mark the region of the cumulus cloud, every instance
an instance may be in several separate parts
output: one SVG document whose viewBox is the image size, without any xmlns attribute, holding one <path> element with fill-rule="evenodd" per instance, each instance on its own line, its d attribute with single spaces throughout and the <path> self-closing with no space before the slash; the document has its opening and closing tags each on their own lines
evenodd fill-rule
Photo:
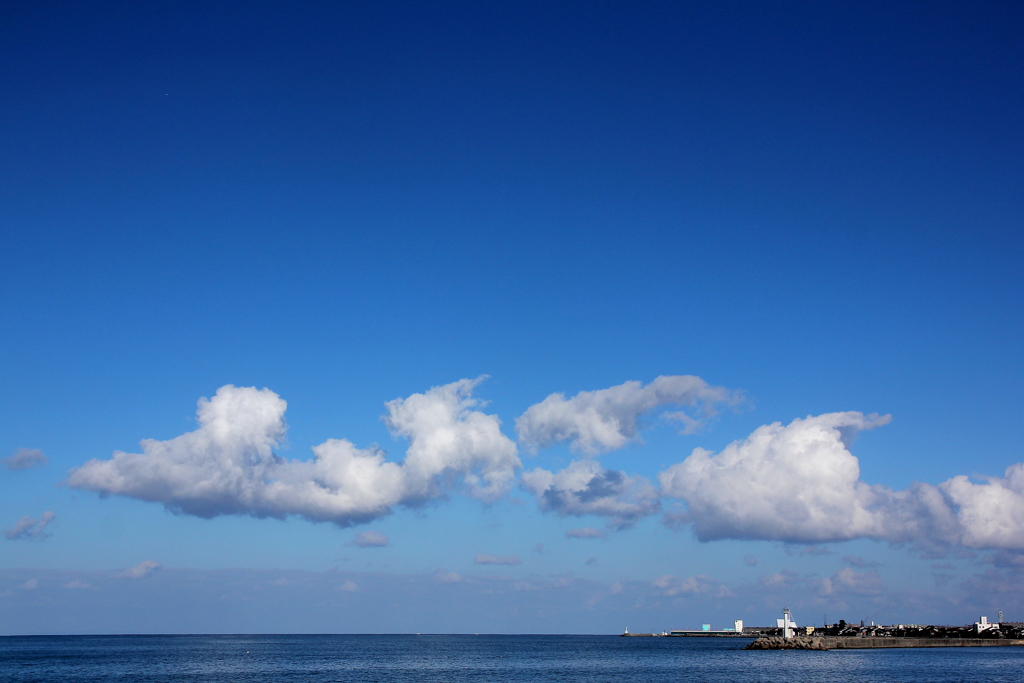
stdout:
<svg viewBox="0 0 1024 683">
<path fill-rule="evenodd" d="M 938 487 L 948 500 L 951 508 L 955 510 L 957 524 L 955 532 L 957 542 L 961 545 L 971 548 L 1024 550 L 1024 463 L 1017 463 L 1007 468 L 1003 477 L 986 477 L 983 483 L 972 483 L 967 476 L 961 475 L 949 479 Z"/>
<path fill-rule="evenodd" d="M 661 505 L 657 489 L 644 477 L 627 475 L 623 472 L 605 469 L 594 460 L 576 460 L 559 472 L 552 472 L 539 468 L 521 474 L 522 485 L 536 496 L 542 510 L 555 512 L 563 516 L 597 515 L 605 518 L 609 526 L 616 529 L 627 529 L 644 517 L 660 512 Z"/>
<path fill-rule="evenodd" d="M 983 549 L 1024 549 L 1024 463 L 1010 466 L 1003 477 L 989 477 L 978 483 L 960 475 L 936 486 L 918 482 L 902 492 L 860 481 L 859 461 L 848 449 L 856 432 L 887 424 L 890 417 L 845 411 L 798 419 L 785 426 L 780 423 L 762 426 L 744 440 L 733 442 L 717 454 L 698 448 L 687 459 L 658 475 L 663 494 L 685 500 L 688 511 L 667 521 L 689 523 L 701 541 L 727 538 L 777 540 L 789 543 L 812 544 L 864 538 L 914 544 L 930 552 L 953 546 Z"/>
<path fill-rule="evenodd" d="M 498 417 L 472 409 L 478 405 L 471 392 L 481 379 L 460 381 L 389 402 L 384 419 L 391 432 L 410 441 L 404 463 L 389 462 L 378 447 L 360 449 L 346 439 L 331 439 L 313 448 L 313 460 L 287 460 L 273 452 L 284 439 L 286 402 L 271 390 L 222 386 L 213 398 L 199 400 L 198 429 L 166 441 L 144 440 L 141 453 L 115 452 L 111 460 L 91 460 L 69 474 L 70 487 L 161 503 L 172 511 L 208 518 L 228 513 L 281 518 L 291 515 L 348 526 L 384 517 L 397 505 L 417 506 L 443 496 L 447 490 L 460 489 L 483 500 L 492 501 L 508 489 L 520 464 L 515 443 L 501 433 Z"/>
<path fill-rule="evenodd" d="M 685 431 L 693 431 L 705 420 L 714 415 L 720 405 L 734 405 L 743 399 L 740 393 L 714 386 L 695 376 L 660 376 L 646 386 L 637 381 L 629 381 L 617 386 L 595 391 L 583 391 L 568 399 L 561 393 L 551 394 L 542 402 L 529 407 L 515 422 L 521 444 L 533 450 L 569 440 L 573 448 L 587 454 L 595 454 L 620 448 L 637 437 L 639 418 L 660 406 L 672 405 L 689 407 L 692 413 L 680 412 L 666 413 L 664 417 L 683 422 Z"/>
<path fill-rule="evenodd" d="M 4 535 L 7 540 L 26 540 L 47 538 L 49 534 L 45 532 L 46 528 L 57 516 L 51 511 L 47 511 L 42 514 L 40 519 L 35 519 L 29 516 L 24 516 L 12 527 L 4 530 Z"/>
<path fill-rule="evenodd" d="M 11 456 L 0 460 L 8 470 L 22 470 L 31 468 L 44 466 L 47 462 L 47 458 L 41 450 L 33 449 L 21 448 Z"/>
<path fill-rule="evenodd" d="M 777 423 L 760 427 L 745 440 L 731 443 L 717 455 L 698 447 L 685 461 L 667 469 L 658 476 L 665 495 L 685 499 L 688 509 L 687 516 L 699 539 L 737 538 L 766 539 L 803 543 L 843 540 L 876 534 L 876 520 L 869 508 L 874 498 L 871 488 L 859 481 L 859 463 L 848 450 L 845 443 L 857 429 L 869 429 L 888 422 L 890 418 L 847 412 L 795 420 L 787 426 Z"/>
<path fill-rule="evenodd" d="M 137 565 L 127 569 L 117 575 L 118 578 L 137 579 L 143 579 L 148 577 L 163 567 L 160 563 L 150 560 L 146 560 Z"/>
<path fill-rule="evenodd" d="M 388 411 L 385 422 L 394 434 L 407 438 L 411 441 L 403 467 L 406 496 L 415 499 L 428 499 L 438 496 L 440 484 L 461 477 L 472 495 L 492 502 L 507 491 L 521 465 L 515 443 L 500 432 L 501 421 L 495 416 L 471 409 L 480 403 L 472 397 L 472 391 L 485 377 L 473 380 L 462 380 L 402 399 L 396 399 L 386 404 Z"/>
<path fill-rule="evenodd" d="M 474 564 L 485 565 L 517 565 L 521 563 L 519 557 L 514 555 L 508 556 L 500 556 L 484 554 L 477 554 L 474 559 Z"/>
<path fill-rule="evenodd" d="M 374 531 L 369 531 L 356 534 L 352 543 L 359 547 L 385 547 L 390 545 L 390 540 L 388 536 L 382 533 Z"/>
<path fill-rule="evenodd" d="M 581 528 L 576 528 L 565 531 L 565 536 L 568 538 L 585 539 L 597 539 L 606 537 L 607 533 L 592 527 L 585 527 Z"/>
</svg>

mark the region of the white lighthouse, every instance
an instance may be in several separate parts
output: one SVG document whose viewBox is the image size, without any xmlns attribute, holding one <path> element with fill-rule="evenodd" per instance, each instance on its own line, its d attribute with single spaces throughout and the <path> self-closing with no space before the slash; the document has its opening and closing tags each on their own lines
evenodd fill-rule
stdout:
<svg viewBox="0 0 1024 683">
<path fill-rule="evenodd" d="M 785 608 L 783 611 L 783 619 L 777 619 L 777 626 L 782 629 L 784 638 L 787 639 L 792 638 L 794 634 L 793 632 L 797 625 L 794 621 L 791 621 L 789 608 Z"/>
</svg>

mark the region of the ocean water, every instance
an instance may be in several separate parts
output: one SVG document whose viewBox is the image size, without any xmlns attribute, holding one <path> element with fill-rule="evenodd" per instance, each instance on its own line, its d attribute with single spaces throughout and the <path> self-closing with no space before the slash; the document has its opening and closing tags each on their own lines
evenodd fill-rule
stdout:
<svg viewBox="0 0 1024 683">
<path fill-rule="evenodd" d="M 117 681 L 148 682 L 179 681 L 220 683 L 257 681 L 383 683 L 399 682 L 438 683 L 527 681 L 595 683 L 716 681 L 739 682 L 863 681 L 872 683 L 899 682 L 1024 681 L 1024 647 L 953 648 L 889 650 L 801 651 L 743 651 L 747 639 L 625 638 L 608 636 L 396 635 L 216 635 L 208 636 L 45 636 L 0 638 L 0 681 L 21 683 Z"/>
</svg>

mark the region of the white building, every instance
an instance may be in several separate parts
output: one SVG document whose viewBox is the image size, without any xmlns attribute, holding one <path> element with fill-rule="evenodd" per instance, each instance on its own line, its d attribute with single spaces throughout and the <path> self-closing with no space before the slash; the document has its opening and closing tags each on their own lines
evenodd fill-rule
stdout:
<svg viewBox="0 0 1024 683">
<path fill-rule="evenodd" d="M 987 617 L 988 616 L 981 616 L 979 622 L 975 622 L 974 627 L 974 632 L 978 634 L 991 629 L 999 629 L 1000 627 L 998 623 L 989 623 Z"/>
</svg>

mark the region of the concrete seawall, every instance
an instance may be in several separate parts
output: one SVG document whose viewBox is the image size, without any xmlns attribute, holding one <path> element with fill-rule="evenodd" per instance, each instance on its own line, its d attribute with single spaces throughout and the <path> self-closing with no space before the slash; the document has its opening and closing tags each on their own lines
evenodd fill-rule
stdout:
<svg viewBox="0 0 1024 683">
<path fill-rule="evenodd" d="M 905 648 L 960 647 L 999 646 L 1024 646 L 1024 640 L 985 638 L 934 638 L 888 637 L 869 638 L 855 637 L 821 637 L 806 636 L 787 639 L 779 637 L 762 637 L 749 644 L 746 649 L 761 650 L 796 649 L 819 650 L 844 649 Z"/>
</svg>

